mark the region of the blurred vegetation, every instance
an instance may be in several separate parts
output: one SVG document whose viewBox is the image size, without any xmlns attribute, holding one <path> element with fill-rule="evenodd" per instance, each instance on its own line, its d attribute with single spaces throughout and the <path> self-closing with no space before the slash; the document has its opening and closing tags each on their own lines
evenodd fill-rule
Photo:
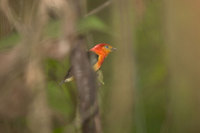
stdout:
<svg viewBox="0 0 200 133">
<path fill-rule="evenodd" d="M 153 133 L 157 133 L 161 131 L 163 121 L 165 120 L 166 114 L 166 108 L 168 96 L 168 70 L 166 62 L 166 56 L 163 33 L 163 5 L 162 1 L 147 1 L 146 4 L 146 12 L 144 15 L 143 21 L 140 22 L 136 30 L 136 36 L 137 44 L 135 52 L 136 52 L 137 76 L 137 92 L 136 97 L 139 99 L 136 99 L 136 121 L 138 124 L 135 131 L 142 132 Z"/>
<path fill-rule="evenodd" d="M 167 96 L 168 80 L 167 76 L 168 74 L 165 59 L 165 49 L 163 37 L 163 16 L 162 1 L 151 0 L 153 1 L 145 1 L 146 10 L 141 20 L 137 22 L 135 37 L 136 46 L 133 55 L 136 56 L 136 67 L 137 72 L 136 77 L 136 85 L 137 85 L 133 100 L 135 101 L 135 111 L 133 127 L 133 131 L 137 133 L 157 133 L 161 130 L 163 121 L 165 120 L 167 100 Z M 48 100 L 50 107 L 67 121 L 74 118 L 75 107 L 76 101 L 74 101 L 73 95 L 75 87 L 74 85 L 66 85 L 62 88 L 58 86 L 59 82 L 63 77 L 69 67 L 69 59 L 67 58 L 61 61 L 49 58 L 44 61 L 44 68 L 47 81 L 47 88 Z M 112 27 L 110 11 L 110 7 L 109 7 L 96 14 L 82 19 L 78 25 L 79 31 L 82 33 L 86 33 L 93 39 L 88 41 L 89 47 L 91 47 L 98 43 L 106 42 L 114 46 L 116 45 L 112 43 L 112 39 L 115 34 L 111 31 L 110 27 Z M 100 93 L 103 110 L 106 112 L 107 102 L 109 96 L 109 92 L 112 79 L 111 67 L 112 59 L 115 53 L 112 53 L 106 60 L 102 69 L 104 76 L 105 85 L 101 87 Z M 61 22 L 58 20 L 52 19 L 45 28 L 45 35 L 49 38 L 58 38 L 61 34 Z M 0 39 L 0 47 L 2 50 L 6 48 L 11 47 L 20 41 L 19 35 L 15 32 Z M 88 3 L 88 10 L 91 10 L 103 2 L 99 0 L 94 1 L 90 0 Z M 62 127 L 65 126 L 61 124 L 59 128 L 55 128 L 55 133 L 60 133 L 63 131 Z"/>
<path fill-rule="evenodd" d="M 133 38 L 134 42 L 133 47 L 134 49 L 132 53 L 134 63 L 135 81 L 133 81 L 133 97 L 131 98 L 133 101 L 133 108 L 132 116 L 129 116 L 134 120 L 131 124 L 131 132 L 136 133 L 167 133 L 183 131 L 178 129 L 183 126 L 178 124 L 181 121 L 176 119 L 175 124 L 169 124 L 171 119 L 171 110 L 173 110 L 175 115 L 179 111 L 183 114 L 177 115 L 179 119 L 185 114 L 190 115 L 190 113 L 185 113 L 179 110 L 185 110 L 186 108 L 190 108 L 188 103 L 184 104 L 176 110 L 175 106 L 180 104 L 172 104 L 176 99 L 176 94 L 172 95 L 173 83 L 170 82 L 170 78 L 173 74 L 170 75 L 171 69 L 169 48 L 166 43 L 168 43 L 165 31 L 166 25 L 165 16 L 164 1 L 160 0 L 142 0 L 144 11 L 137 17 L 137 11 L 129 13 L 135 15 L 133 25 L 134 29 L 133 34 Z M 60 60 L 46 56 L 42 65 L 46 81 L 46 89 L 48 104 L 52 111 L 57 115 L 53 125 L 53 133 L 61 133 L 74 131 L 70 125 L 75 120 L 77 102 L 76 87 L 75 82 L 59 86 L 59 83 L 62 79 L 70 66 L 69 54 Z M 119 45 L 116 45 L 113 40 L 116 36 L 113 29 L 113 22 L 112 9 L 113 5 L 112 4 L 97 13 L 81 19 L 77 24 L 78 32 L 87 36 L 88 49 L 99 43 L 108 43 L 115 47 L 119 47 Z M 102 123 L 103 127 L 106 127 L 107 119 L 107 114 L 109 111 L 111 92 L 116 88 L 112 88 L 113 84 L 116 84 L 113 79 L 113 64 L 114 56 L 121 50 L 117 50 L 116 53 L 111 53 L 106 59 L 101 70 L 103 71 L 105 85 L 102 85 L 99 90 L 100 102 L 100 107 L 102 118 Z M 47 25 L 45 25 L 44 36 L 46 40 L 61 38 L 63 33 L 61 20 L 57 19 L 57 16 L 50 18 Z M 0 50 L 5 51 L 17 45 L 21 40 L 21 36 L 13 29 L 4 35 L 2 30 L 3 25 L 0 19 L 1 30 L 0 28 L 1 35 L 0 40 Z M 88 12 L 94 9 L 106 1 L 104 0 L 87 0 L 87 8 Z M 19 129 L 24 123 L 15 121 L 14 124 L 19 125 Z M 193 129 L 194 132 L 198 131 L 198 123 L 196 126 L 197 130 Z M 110 130 L 103 129 L 105 132 L 109 132 Z M 119 97 L 119 99 L 123 99 L 125 97 Z M 187 116 L 183 119 L 187 121 Z M 195 119 L 193 123 L 199 121 Z M 126 70 L 118 70 L 122 72 Z M 125 44 L 120 44 L 120 47 Z M 119 64 L 122 62 L 119 59 Z M 188 96 L 188 99 L 193 98 Z M 124 52 L 120 54 L 123 56 Z"/>
</svg>

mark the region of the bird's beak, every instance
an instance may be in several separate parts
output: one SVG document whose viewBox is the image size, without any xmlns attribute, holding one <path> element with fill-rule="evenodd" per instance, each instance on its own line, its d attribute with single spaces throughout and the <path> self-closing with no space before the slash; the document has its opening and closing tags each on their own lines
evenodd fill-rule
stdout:
<svg viewBox="0 0 200 133">
<path fill-rule="evenodd" d="M 116 49 L 117 48 L 112 48 L 111 51 L 115 51 Z"/>
</svg>

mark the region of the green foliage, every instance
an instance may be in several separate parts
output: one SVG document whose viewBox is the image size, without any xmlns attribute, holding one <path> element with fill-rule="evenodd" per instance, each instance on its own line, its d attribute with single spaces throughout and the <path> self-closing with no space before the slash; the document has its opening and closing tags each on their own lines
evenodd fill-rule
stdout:
<svg viewBox="0 0 200 133">
<path fill-rule="evenodd" d="M 108 33 L 109 31 L 109 30 L 108 26 L 104 23 L 105 22 L 96 16 L 90 16 L 85 18 L 84 18 L 81 20 L 80 21 L 78 25 L 78 29 L 80 33 L 87 33 L 89 31 L 97 31 L 105 33 Z"/>
<path fill-rule="evenodd" d="M 68 88 L 63 88 L 60 86 L 55 82 L 53 82 L 49 81 L 47 85 L 48 100 L 50 105 L 54 110 L 59 112 L 61 114 L 67 118 L 72 114 L 74 110 L 73 111 L 73 106 L 69 95 L 70 95 L 68 91 L 66 89 Z"/>
<path fill-rule="evenodd" d="M 15 33 L 13 33 L 10 35 L 5 37 L 0 40 L 0 49 L 2 49 L 6 48 L 11 47 L 20 42 L 20 38 L 19 34 Z"/>
<path fill-rule="evenodd" d="M 53 133 L 63 133 L 64 131 L 64 127 L 59 127 L 61 128 L 55 128 L 53 131 Z"/>
<path fill-rule="evenodd" d="M 64 118 L 66 118 L 66 120 L 73 119 L 75 111 L 75 106 L 77 106 L 73 103 L 75 102 L 72 95 L 74 93 L 72 89 L 74 89 L 73 86 L 71 86 L 69 87 L 70 84 L 60 86 L 59 84 L 62 79 L 64 76 L 67 70 L 67 67 L 61 67 L 61 63 L 59 61 L 52 59 L 46 59 L 44 68 L 47 81 L 47 91 L 49 104 L 52 109 L 56 112 L 60 114 Z M 65 66 L 69 66 L 68 61 L 65 60 L 63 65 Z"/>
</svg>

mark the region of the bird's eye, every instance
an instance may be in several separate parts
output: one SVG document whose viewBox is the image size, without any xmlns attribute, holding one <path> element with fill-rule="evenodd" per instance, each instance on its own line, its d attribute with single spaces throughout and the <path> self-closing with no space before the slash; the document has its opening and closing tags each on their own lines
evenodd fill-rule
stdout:
<svg viewBox="0 0 200 133">
<path fill-rule="evenodd" d="M 108 48 L 110 47 L 106 45 L 105 48 L 109 49 Z"/>
</svg>

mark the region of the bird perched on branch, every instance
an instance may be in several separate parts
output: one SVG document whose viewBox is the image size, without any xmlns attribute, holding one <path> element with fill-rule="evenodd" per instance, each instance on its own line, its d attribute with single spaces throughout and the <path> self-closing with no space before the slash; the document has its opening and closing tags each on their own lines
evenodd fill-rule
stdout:
<svg viewBox="0 0 200 133">
<path fill-rule="evenodd" d="M 101 43 L 96 45 L 87 52 L 90 63 L 93 67 L 93 70 L 97 72 L 101 67 L 103 63 L 105 58 L 107 57 L 109 53 L 117 49 L 115 48 L 114 48 L 110 45 L 105 43 Z M 64 76 L 64 80 L 61 83 L 61 84 L 67 82 L 69 82 L 73 80 L 73 67 L 70 67 L 70 68 L 67 73 L 65 77 Z M 103 83 L 103 81 L 99 81 L 102 83 Z"/>
</svg>

